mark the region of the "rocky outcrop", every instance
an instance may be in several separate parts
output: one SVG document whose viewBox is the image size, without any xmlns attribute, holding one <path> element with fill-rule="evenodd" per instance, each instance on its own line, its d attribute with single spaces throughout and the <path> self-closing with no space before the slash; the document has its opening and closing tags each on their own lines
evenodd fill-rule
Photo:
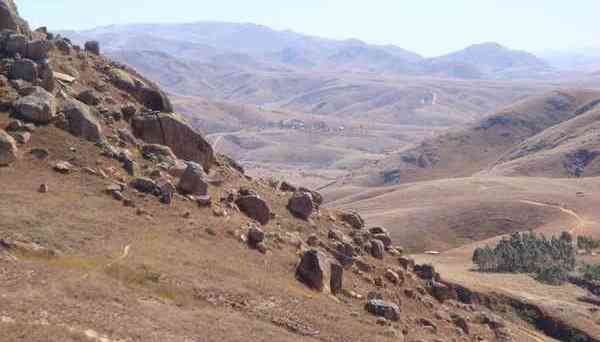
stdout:
<svg viewBox="0 0 600 342">
<path fill-rule="evenodd" d="M 93 142 L 97 142 L 103 140 L 102 128 L 97 118 L 88 106 L 81 102 L 72 98 L 66 99 L 62 105 L 62 110 L 68 122 L 68 131 L 74 135 Z"/>
<path fill-rule="evenodd" d="M 31 33 L 29 26 L 26 21 L 22 19 L 19 15 L 17 8 L 13 0 L 0 0 L 0 30 L 8 29 L 25 35 L 30 35 Z"/>
<path fill-rule="evenodd" d="M 288 203 L 288 208 L 292 214 L 298 217 L 306 220 L 311 217 L 314 207 L 313 198 L 310 193 L 302 192 L 296 192 L 290 199 Z"/>
<path fill-rule="evenodd" d="M 4 131 L 0 129 L 0 166 L 7 166 L 13 163 L 17 158 L 17 148 L 15 140 L 8 134 Z"/>
<path fill-rule="evenodd" d="M 54 96 L 41 87 L 35 87 L 30 94 L 17 100 L 14 107 L 17 115 L 26 120 L 42 124 L 47 124 L 54 118 L 56 111 L 56 106 Z"/>
<path fill-rule="evenodd" d="M 215 156 L 211 145 L 204 139 L 202 135 L 195 130 L 186 122 L 176 114 L 172 113 L 151 113 L 135 117 L 132 121 L 133 132 L 135 136 L 143 140 L 148 143 L 164 145 L 170 147 L 177 157 L 189 161 L 193 161 L 202 165 L 205 170 L 209 170 L 215 162 Z"/>
</svg>

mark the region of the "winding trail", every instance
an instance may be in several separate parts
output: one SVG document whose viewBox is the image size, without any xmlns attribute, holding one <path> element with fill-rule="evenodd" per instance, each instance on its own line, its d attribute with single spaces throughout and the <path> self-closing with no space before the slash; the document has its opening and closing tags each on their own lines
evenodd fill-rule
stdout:
<svg viewBox="0 0 600 342">
<path fill-rule="evenodd" d="M 561 206 L 532 201 L 528 200 L 521 200 L 520 202 L 536 206 L 546 207 L 553 208 L 557 209 L 566 214 L 576 219 L 577 224 L 574 229 L 569 230 L 569 233 L 576 234 L 582 230 L 588 222 L 582 217 L 574 211 L 570 209 L 565 208 Z"/>
</svg>

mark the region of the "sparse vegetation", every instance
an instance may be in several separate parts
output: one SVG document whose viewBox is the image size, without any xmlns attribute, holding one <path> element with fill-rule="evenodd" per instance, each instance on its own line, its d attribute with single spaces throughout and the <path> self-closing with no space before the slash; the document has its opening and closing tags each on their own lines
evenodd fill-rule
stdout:
<svg viewBox="0 0 600 342">
<path fill-rule="evenodd" d="M 578 236 L 577 239 L 577 247 L 579 250 L 583 250 L 587 253 L 589 254 L 590 253 L 594 250 L 600 248 L 600 240 L 597 240 L 590 236 Z"/>
<path fill-rule="evenodd" d="M 589 264 L 584 264 L 580 269 L 581 273 L 582 273 L 584 278 L 589 281 L 600 281 L 600 264 L 591 265 Z"/>
<path fill-rule="evenodd" d="M 542 235 L 538 235 L 533 232 L 513 233 L 509 238 L 504 238 L 493 248 L 489 246 L 478 248 L 474 251 L 472 260 L 481 272 L 518 273 L 533 273 L 538 281 L 552 285 L 560 285 L 566 281 L 568 273 L 575 269 L 575 256 L 576 252 L 571 234 L 564 232 L 558 238 L 554 236 L 549 239 Z"/>
</svg>

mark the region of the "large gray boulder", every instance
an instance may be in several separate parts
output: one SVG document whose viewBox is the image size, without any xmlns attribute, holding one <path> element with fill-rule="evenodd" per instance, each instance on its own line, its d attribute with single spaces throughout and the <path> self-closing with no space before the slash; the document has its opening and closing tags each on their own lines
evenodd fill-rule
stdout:
<svg viewBox="0 0 600 342">
<path fill-rule="evenodd" d="M 215 162 L 215 155 L 211 144 L 207 142 L 201 134 L 195 130 L 177 114 L 171 113 L 153 113 L 134 117 L 132 121 L 132 126 L 134 135 L 148 143 L 164 145 L 170 147 L 177 157 L 184 160 L 196 162 L 203 166 L 205 170 L 209 170 Z"/>
<path fill-rule="evenodd" d="M 21 98 L 15 102 L 15 110 L 17 115 L 29 121 L 42 124 L 47 124 L 53 119 L 56 113 L 56 105 L 54 96 L 41 87 L 34 87 L 33 91 L 28 95 Z"/>
<path fill-rule="evenodd" d="M 14 80 L 24 80 L 32 83 L 36 81 L 38 77 L 38 73 L 37 66 L 35 62 L 29 59 L 21 59 L 16 61 L 10 66 L 9 75 L 9 79 Z"/>
<path fill-rule="evenodd" d="M 177 186 L 178 191 L 184 194 L 189 194 L 197 196 L 208 196 L 208 189 L 207 176 L 203 169 L 199 164 L 193 163 L 189 163 Z"/>
<path fill-rule="evenodd" d="M 28 39 L 25 35 L 21 34 L 15 33 L 11 31 L 11 33 L 4 33 L 3 38 L 3 47 L 6 52 L 9 56 L 14 56 L 17 54 L 24 56 L 27 51 L 27 45 Z"/>
<path fill-rule="evenodd" d="M 68 122 L 68 131 L 74 135 L 93 142 L 97 142 L 103 140 L 102 128 L 96 116 L 94 115 L 89 107 L 83 103 L 73 98 L 67 98 L 63 103 L 62 110 Z"/>
<path fill-rule="evenodd" d="M 17 158 L 17 153 L 18 149 L 15 141 L 12 137 L 3 130 L 0 129 L 0 166 L 7 166 L 13 163 Z"/>
<path fill-rule="evenodd" d="M 100 55 L 100 43 L 97 41 L 87 41 L 86 43 L 85 41 L 84 47 L 85 51 L 89 52 L 96 55 Z"/>
</svg>

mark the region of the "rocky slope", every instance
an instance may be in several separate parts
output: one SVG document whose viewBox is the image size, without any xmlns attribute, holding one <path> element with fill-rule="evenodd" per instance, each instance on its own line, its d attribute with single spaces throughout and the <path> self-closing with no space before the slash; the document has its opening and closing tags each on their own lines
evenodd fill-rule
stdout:
<svg viewBox="0 0 600 342">
<path fill-rule="evenodd" d="M 215 152 L 203 136 L 172 111 L 171 102 L 159 88 L 132 69 L 104 58 L 97 42 L 89 41 L 82 48 L 41 28 L 31 32 L 15 25 L 2 32 L 0 43 L 1 62 L 0 165 L 0 288 L 0 328 L 3 341 L 291 341 L 301 339 L 305 341 L 436 341 L 441 340 L 540 341 L 524 320 L 498 317 L 479 302 L 463 296 L 431 267 L 414 265 L 384 228 L 366 225 L 359 213 L 323 209 L 321 194 L 289 184 L 250 178 L 236 162 Z M 22 23 L 11 0 L 1 0 L 0 25 Z"/>
</svg>

